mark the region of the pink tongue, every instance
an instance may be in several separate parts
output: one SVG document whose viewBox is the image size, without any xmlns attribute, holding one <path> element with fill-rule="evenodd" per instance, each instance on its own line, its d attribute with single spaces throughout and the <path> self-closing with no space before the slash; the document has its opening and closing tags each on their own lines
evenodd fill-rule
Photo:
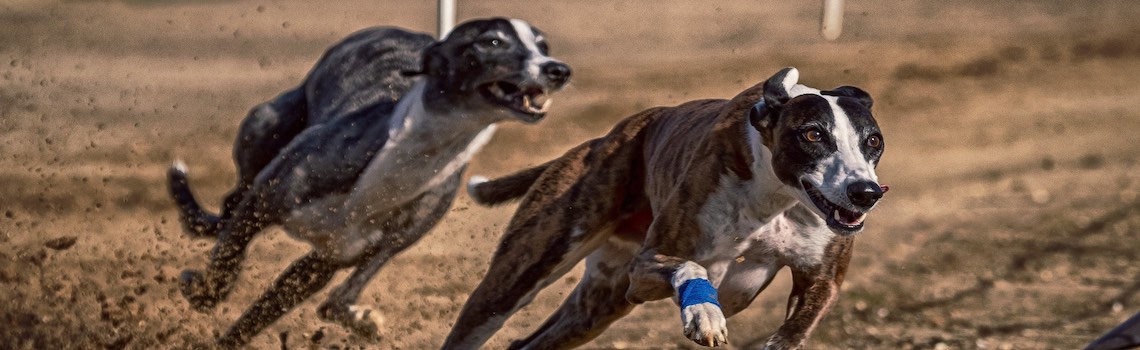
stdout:
<svg viewBox="0 0 1140 350">
<path fill-rule="evenodd" d="M 850 225 L 860 224 L 859 218 L 859 215 L 854 213 L 841 213 L 841 217 L 845 222 L 843 223 Z"/>
</svg>

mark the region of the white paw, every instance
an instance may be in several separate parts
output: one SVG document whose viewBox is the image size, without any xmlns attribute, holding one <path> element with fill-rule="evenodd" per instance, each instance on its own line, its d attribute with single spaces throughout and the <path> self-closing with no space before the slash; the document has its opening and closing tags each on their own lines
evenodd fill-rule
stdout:
<svg viewBox="0 0 1140 350">
<path fill-rule="evenodd" d="M 684 335 L 691 340 L 700 345 L 714 347 L 727 344 L 727 322 L 720 307 L 712 303 L 701 303 L 688 306 L 682 309 L 681 313 Z"/>
<path fill-rule="evenodd" d="M 188 173 L 188 168 L 185 162 L 180 159 L 176 159 L 172 162 L 171 167 L 175 170 L 185 174 L 186 173 Z"/>
<path fill-rule="evenodd" d="M 376 336 L 384 322 L 384 320 L 381 314 L 368 307 L 355 305 L 352 305 L 347 308 L 351 316 L 351 322 L 347 325 L 360 335 L 369 337 Z"/>
<path fill-rule="evenodd" d="M 379 329 L 383 325 L 384 321 L 380 313 L 366 306 L 352 305 L 345 307 L 338 307 L 324 306 L 319 310 L 319 314 L 322 319 L 336 323 L 348 329 L 354 333 L 362 337 L 375 339 L 379 337 Z"/>
<path fill-rule="evenodd" d="M 371 322 L 379 326 L 383 324 L 383 318 L 378 312 L 374 312 L 371 308 L 363 306 L 352 305 L 348 307 L 349 312 L 353 315 L 353 320 L 359 322 Z"/>
</svg>

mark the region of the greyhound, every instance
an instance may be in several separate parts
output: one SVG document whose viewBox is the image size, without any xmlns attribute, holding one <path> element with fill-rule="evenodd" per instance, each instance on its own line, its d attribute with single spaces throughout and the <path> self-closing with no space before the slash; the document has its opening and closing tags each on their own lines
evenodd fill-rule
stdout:
<svg viewBox="0 0 1140 350">
<path fill-rule="evenodd" d="M 217 342 L 224 347 L 240 346 L 304 299 L 323 288 L 340 268 L 356 268 L 346 282 L 336 288 L 318 310 L 320 316 L 368 337 L 378 332 L 378 315 L 355 302 L 368 282 L 391 257 L 413 244 L 441 220 L 461 187 L 460 178 L 470 159 L 493 135 L 497 122 L 511 119 L 534 124 L 550 110 L 550 95 L 568 83 L 572 69 L 550 56 L 543 33 L 522 20 L 495 18 L 465 22 L 438 43 L 431 37 L 394 28 L 372 28 L 353 34 L 328 50 L 301 85 L 253 109 L 242 123 L 233 151 L 239 174 L 238 184 L 227 196 L 220 216 L 203 211 L 188 186 L 186 167 L 178 161 L 168 172 L 171 193 L 179 207 L 182 222 L 192 236 L 217 239 L 205 271 L 185 270 L 180 279 L 181 292 L 196 311 L 209 311 L 231 292 L 248 244 L 255 235 L 271 225 L 279 225 L 293 237 L 308 242 L 313 250 L 293 263 Z"/>
<path fill-rule="evenodd" d="M 477 202 L 492 205 L 522 198 L 484 278 L 468 299 L 443 347 L 447 349 L 474 349 L 485 343 L 512 314 L 531 301 L 537 293 L 586 258 L 586 274 L 561 307 L 529 337 L 513 342 L 511 349 L 560 349 L 583 345 L 642 302 L 671 298 L 678 304 L 683 334 L 700 345 L 716 346 L 728 343 L 726 319 L 746 308 L 784 266 L 791 268 L 793 284 L 785 322 L 765 343 L 766 350 L 800 348 L 837 298 L 851 255 L 855 234 L 862 230 L 867 215 L 888 188 L 878 184 L 875 169 L 884 150 L 883 137 L 871 113 L 872 99 L 864 90 L 847 86 L 824 92 L 797 83 L 799 71 L 789 67 L 729 100 L 699 100 L 672 107 L 651 108 L 621 121 L 609 134 L 577 146 L 555 160 L 493 181 L 474 177 L 467 190 Z"/>
</svg>

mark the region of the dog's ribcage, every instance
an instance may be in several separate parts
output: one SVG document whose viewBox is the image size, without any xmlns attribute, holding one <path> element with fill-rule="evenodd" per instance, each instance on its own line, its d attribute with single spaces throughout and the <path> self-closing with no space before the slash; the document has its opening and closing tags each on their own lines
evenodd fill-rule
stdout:
<svg viewBox="0 0 1140 350">
<path fill-rule="evenodd" d="M 414 86 L 397 105 L 390 125 L 388 141 L 369 163 L 349 193 L 328 196 L 303 207 L 293 210 L 285 224 L 286 230 L 296 237 L 308 241 L 316 247 L 348 257 L 376 242 L 403 238 L 390 236 L 406 233 L 418 234 L 409 228 L 423 226 L 412 221 L 427 221 L 430 226 L 442 216 L 438 207 L 447 207 L 455 196 L 462 170 L 477 150 L 488 142 L 496 127 L 463 122 L 463 116 L 433 114 L 426 111 L 420 98 L 423 93 L 423 83 Z"/>
</svg>

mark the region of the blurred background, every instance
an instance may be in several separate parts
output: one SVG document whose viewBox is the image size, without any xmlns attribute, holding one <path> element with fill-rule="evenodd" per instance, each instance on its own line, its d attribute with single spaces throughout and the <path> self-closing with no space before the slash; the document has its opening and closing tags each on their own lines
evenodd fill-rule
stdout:
<svg viewBox="0 0 1140 350">
<path fill-rule="evenodd" d="M 575 67 L 573 83 L 555 97 L 554 111 L 539 125 L 507 124 L 475 160 L 468 174 L 500 175 L 553 158 L 570 147 L 607 131 L 617 120 L 645 108 L 703 98 L 728 98 L 786 66 L 799 67 L 803 84 L 824 88 L 853 84 L 871 92 L 887 146 L 878 175 L 892 189 L 861 233 L 841 298 L 808 344 L 815 349 L 1077 349 L 1140 309 L 1136 231 L 1140 226 L 1140 173 L 1136 173 L 1140 119 L 1140 3 L 1132 1 L 849 1 L 842 36 L 831 43 L 820 38 L 818 1 L 726 1 L 593 0 L 566 2 L 459 0 L 458 19 L 504 16 L 523 18 L 547 32 L 553 55 Z M 299 83 L 325 48 L 354 31 L 373 25 L 390 25 L 434 33 L 435 1 L 41 1 L 1 0 L 0 5 L 0 301 L 0 348 L 187 348 L 206 343 L 229 325 L 287 264 L 307 249 L 275 229 L 256 240 L 235 293 L 212 314 L 192 313 L 178 292 L 175 279 L 183 268 L 204 266 L 209 243 L 184 237 L 164 184 L 164 168 L 178 156 L 190 165 L 192 185 L 213 209 L 234 180 L 230 149 L 239 122 L 248 109 Z M 393 260 L 372 283 L 361 301 L 376 305 L 386 318 L 381 342 L 367 343 L 317 319 L 314 308 L 326 295 L 320 293 L 254 339 L 256 348 L 280 348 L 280 336 L 287 333 L 290 348 L 437 348 L 470 291 L 480 279 L 513 207 L 482 209 L 461 194 L 448 217 L 426 239 Z M 588 349 L 697 348 L 683 337 L 674 304 L 662 301 L 645 304 L 588 345 Z M 783 274 L 745 311 L 729 321 L 731 348 L 749 348 L 781 325 L 790 284 Z M 498 349 L 535 329 L 576 284 L 580 267 L 546 290 L 487 344 Z"/>
</svg>

